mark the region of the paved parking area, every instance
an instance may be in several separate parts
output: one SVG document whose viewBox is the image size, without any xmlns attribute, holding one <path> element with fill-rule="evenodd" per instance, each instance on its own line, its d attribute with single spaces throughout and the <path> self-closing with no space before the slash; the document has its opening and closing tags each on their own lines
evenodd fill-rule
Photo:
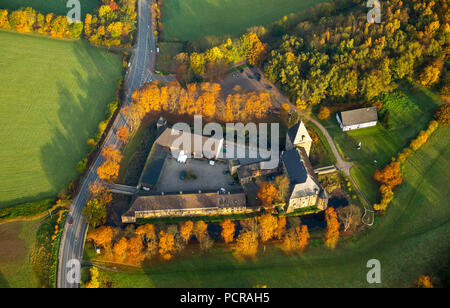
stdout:
<svg viewBox="0 0 450 308">
<path fill-rule="evenodd" d="M 166 161 L 160 177 L 155 189 L 158 192 L 166 192 L 164 193 L 184 191 L 185 192 L 197 192 L 198 190 L 207 191 L 219 190 L 221 188 L 232 191 L 240 188 L 240 184 L 231 185 L 227 184 L 234 181 L 233 177 L 229 174 L 224 174 L 224 170 L 228 170 L 228 164 L 224 162 L 218 162 L 216 161 L 214 166 L 210 165 L 208 160 L 202 159 L 188 159 L 186 164 L 179 163 L 172 157 L 166 159 Z M 188 170 L 198 178 L 195 179 L 187 179 L 181 180 L 180 175 L 183 170 Z"/>
</svg>

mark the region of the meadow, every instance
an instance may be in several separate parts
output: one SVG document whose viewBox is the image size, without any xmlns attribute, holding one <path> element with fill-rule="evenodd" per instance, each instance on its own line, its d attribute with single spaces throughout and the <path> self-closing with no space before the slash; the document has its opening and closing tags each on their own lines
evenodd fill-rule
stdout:
<svg viewBox="0 0 450 308">
<path fill-rule="evenodd" d="M 38 200 L 54 196 L 71 182 L 76 175 L 76 165 L 88 152 L 86 141 L 95 135 L 98 123 L 106 118 L 106 106 L 114 100 L 117 81 L 121 76 L 121 58 L 91 46 L 85 41 L 69 42 L 32 35 L 25 35 L 1 31 L 0 36 L 0 141 L 0 207 Z"/>
<path fill-rule="evenodd" d="M 187 252 L 183 256 L 167 263 L 156 263 L 138 270 L 124 269 L 119 272 L 105 272 L 115 287 L 252 287 L 256 285 L 265 285 L 269 287 L 412 287 L 415 279 L 422 274 L 428 274 L 440 278 L 440 285 L 448 285 L 449 261 L 448 257 L 450 226 L 450 207 L 448 207 L 448 193 L 450 186 L 448 175 L 440 170 L 448 170 L 450 166 L 450 157 L 445 154 L 449 151 L 450 127 L 443 127 L 438 129 L 426 145 L 410 157 L 405 166 L 405 181 L 396 193 L 396 197 L 384 217 L 376 217 L 376 224 L 373 228 L 354 237 L 343 240 L 335 251 L 328 250 L 320 245 L 314 245 L 303 255 L 285 256 L 278 247 L 268 246 L 265 252 L 260 251 L 259 257 L 255 260 L 243 262 L 236 259 L 229 250 L 217 245 L 208 255 L 201 254 L 197 248 Z M 367 261 L 374 258 L 381 262 L 381 284 L 371 285 L 366 282 Z"/>
<path fill-rule="evenodd" d="M 0 224 L 0 288 L 10 287 L 15 288 L 37 287 L 37 279 L 31 267 L 30 260 L 32 251 L 36 238 L 36 234 L 40 224 L 40 220 L 34 220 L 30 221 L 22 221 L 3 224 Z"/>
<path fill-rule="evenodd" d="M 0 0 L 0 8 L 5 9 L 12 10 L 16 10 L 23 7 L 31 7 L 43 14 L 54 13 L 58 15 L 66 15 L 69 11 L 71 9 L 66 7 L 68 0 Z M 83 20 L 85 15 L 94 11 L 94 9 L 98 6 L 100 2 L 96 0 L 79 0 L 81 5 L 81 15 Z"/>
<path fill-rule="evenodd" d="M 274 22 L 291 13 L 296 13 L 313 6 L 318 3 L 325 1 L 309 0 L 209 0 L 191 0 L 187 1 L 179 0 L 165 0 L 163 4 L 162 16 L 164 39 L 171 40 L 177 39 L 182 41 L 186 41 L 200 38 L 206 36 L 237 35 L 245 32 L 247 28 L 254 26 L 265 25 Z"/>
<path fill-rule="evenodd" d="M 382 100 L 384 106 L 382 111 L 379 115 L 387 110 L 389 114 L 387 124 L 383 125 L 381 116 L 378 125 L 374 127 L 356 130 L 345 133 L 338 127 L 335 114 L 331 115 L 330 119 L 322 123 L 327 127 L 330 134 L 333 138 L 338 149 L 344 157 L 348 158 L 355 164 L 351 171 L 352 175 L 371 203 L 377 202 L 378 186 L 373 177 L 375 170 L 382 168 L 418 135 L 421 130 L 426 128 L 440 102 L 439 97 L 430 91 L 417 86 L 406 85 L 398 90 L 385 96 Z M 360 141 L 362 145 L 361 150 L 356 149 Z"/>
</svg>

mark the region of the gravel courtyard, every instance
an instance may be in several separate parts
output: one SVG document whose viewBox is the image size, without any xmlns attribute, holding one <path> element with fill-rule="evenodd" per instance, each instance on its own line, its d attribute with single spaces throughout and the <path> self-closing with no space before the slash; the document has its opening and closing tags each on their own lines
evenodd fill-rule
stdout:
<svg viewBox="0 0 450 308">
<path fill-rule="evenodd" d="M 171 157 L 166 160 L 162 173 L 156 186 L 156 192 L 166 192 L 164 193 L 184 191 L 185 192 L 197 192 L 198 190 L 207 191 L 219 190 L 221 188 L 232 191 L 240 188 L 239 184 L 229 185 L 228 183 L 235 181 L 230 174 L 224 174 L 224 170 L 228 170 L 228 163 L 215 161 L 215 166 L 210 165 L 208 160 L 204 159 L 188 159 L 186 164 L 178 163 L 175 158 Z M 183 170 L 189 171 L 189 172 L 197 177 L 196 179 L 187 179 L 181 180 L 180 175 Z"/>
</svg>

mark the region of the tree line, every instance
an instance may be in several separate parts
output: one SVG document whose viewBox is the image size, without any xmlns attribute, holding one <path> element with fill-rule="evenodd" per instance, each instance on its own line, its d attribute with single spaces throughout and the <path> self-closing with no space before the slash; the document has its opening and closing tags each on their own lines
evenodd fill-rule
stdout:
<svg viewBox="0 0 450 308">
<path fill-rule="evenodd" d="M 129 122 L 129 126 L 133 129 L 137 128 L 141 120 L 148 114 L 154 112 L 164 112 L 181 115 L 202 115 L 207 118 L 227 122 L 238 121 L 247 122 L 264 118 L 272 104 L 271 98 L 269 94 L 265 92 L 244 92 L 238 89 L 229 94 L 224 98 L 220 84 L 207 82 L 198 84 L 195 83 L 189 84 L 184 88 L 177 82 L 169 82 L 166 86 L 156 81 L 144 85 L 133 93 L 132 97 L 133 101 L 131 105 L 123 108 Z"/>
<path fill-rule="evenodd" d="M 44 15 L 30 7 L 24 8 L 15 11 L 11 11 L 0 9 L 0 29 L 13 30 L 22 33 L 33 33 L 50 36 L 54 38 L 67 39 L 79 39 L 83 30 L 83 23 L 74 21 L 73 22 L 69 22 L 66 16 L 58 16 L 52 13 Z"/>
<path fill-rule="evenodd" d="M 403 183 L 403 166 L 408 157 L 425 145 L 433 133 L 435 132 L 439 125 L 445 126 L 449 125 L 450 111 L 450 105 L 446 104 L 442 104 L 436 111 L 433 120 L 429 122 L 427 129 L 420 131 L 417 137 L 410 142 L 409 146 L 404 148 L 396 157 L 394 157 L 390 163 L 382 169 L 376 170 L 373 179 L 380 184 L 379 190 L 381 197 L 380 203 L 374 204 L 374 209 L 378 211 L 384 212 L 394 197 L 393 189 Z"/>
<path fill-rule="evenodd" d="M 246 219 L 235 222 L 227 219 L 220 223 L 220 236 L 215 241 L 208 232 L 208 224 L 203 221 L 188 221 L 175 225 L 157 225 L 147 224 L 139 226 L 135 229 L 131 226 L 123 230 L 106 226 L 102 226 L 91 231 L 86 238 L 95 245 L 95 247 L 103 249 L 102 260 L 112 262 L 141 266 L 146 261 L 161 260 L 165 261 L 170 260 L 181 253 L 190 242 L 198 244 L 199 249 L 206 253 L 211 249 L 216 241 L 221 240 L 233 253 L 238 258 L 257 258 L 260 246 L 275 242 L 281 250 L 288 254 L 305 252 L 309 244 L 311 237 L 307 226 L 301 224 L 301 220 L 297 217 L 288 219 L 283 216 L 277 217 L 270 214 L 265 214 L 258 217 Z M 324 235 L 324 243 L 327 248 L 334 249 L 338 242 L 340 225 L 336 212 L 333 208 L 329 208 L 326 212 L 327 229 Z"/>
</svg>

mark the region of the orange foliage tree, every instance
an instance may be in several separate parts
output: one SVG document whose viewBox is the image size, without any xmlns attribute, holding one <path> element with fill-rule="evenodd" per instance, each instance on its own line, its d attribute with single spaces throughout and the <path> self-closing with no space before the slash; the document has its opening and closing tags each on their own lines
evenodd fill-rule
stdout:
<svg viewBox="0 0 450 308">
<path fill-rule="evenodd" d="M 235 231 L 235 223 L 228 219 L 227 219 L 220 223 L 222 230 L 221 235 L 224 240 L 226 244 L 232 243 L 234 239 Z"/>
<path fill-rule="evenodd" d="M 258 250 L 258 234 L 252 231 L 248 230 L 240 234 L 237 239 L 235 248 L 236 252 L 239 256 L 247 257 L 251 257 L 252 258 L 256 257 Z"/>
<path fill-rule="evenodd" d="M 327 227 L 325 235 L 325 246 L 333 250 L 336 246 L 340 236 L 339 231 L 340 225 L 337 218 L 337 214 L 334 209 L 335 208 L 329 207 L 325 212 L 326 221 L 327 223 Z"/>
<path fill-rule="evenodd" d="M 127 127 L 123 126 L 120 126 L 117 130 L 116 135 L 117 139 L 123 142 L 123 143 L 127 143 L 128 139 L 130 135 L 130 133 Z"/>
<path fill-rule="evenodd" d="M 258 218 L 259 228 L 259 232 L 260 238 L 263 243 L 268 241 L 273 238 L 276 232 L 277 228 L 277 223 L 278 221 L 276 217 L 270 214 L 266 214 L 264 215 L 263 215 Z"/>
<path fill-rule="evenodd" d="M 265 208 L 269 208 L 273 206 L 274 202 L 278 199 L 278 192 L 273 184 L 269 182 L 264 182 L 260 187 L 259 192 L 258 190 L 257 196 Z"/>
<path fill-rule="evenodd" d="M 374 179 L 378 182 L 382 183 L 393 188 L 401 184 L 403 180 L 401 170 L 401 166 L 399 162 L 394 161 L 389 164 L 382 170 L 376 170 L 374 177 Z"/>
<path fill-rule="evenodd" d="M 284 234 L 285 234 L 286 228 L 286 217 L 284 216 L 280 216 L 282 217 L 278 217 L 277 228 L 275 232 L 275 237 L 278 239 L 282 239 Z"/>
<path fill-rule="evenodd" d="M 187 244 L 193 232 L 194 224 L 192 221 L 187 221 L 183 223 L 182 223 L 180 227 L 180 235 L 185 242 Z"/>
<path fill-rule="evenodd" d="M 100 246 L 104 248 L 107 253 L 111 253 L 112 242 L 114 235 L 114 229 L 108 226 L 101 226 L 88 234 L 87 237 L 88 240 L 92 240 L 97 246 Z"/>
<path fill-rule="evenodd" d="M 165 231 L 161 230 L 159 236 L 159 253 L 161 257 L 165 260 L 170 260 L 173 256 L 175 252 L 175 242 L 174 237 L 172 234 L 164 232 Z"/>
</svg>

